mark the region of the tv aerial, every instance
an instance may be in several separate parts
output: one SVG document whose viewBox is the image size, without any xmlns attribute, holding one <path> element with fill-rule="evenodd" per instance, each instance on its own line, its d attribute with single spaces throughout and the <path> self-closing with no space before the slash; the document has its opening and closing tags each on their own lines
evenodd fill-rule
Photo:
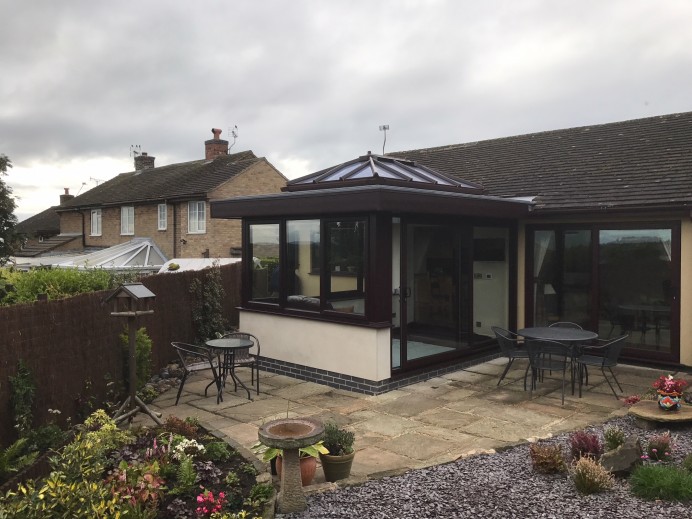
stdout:
<svg viewBox="0 0 692 519">
<path fill-rule="evenodd" d="M 379 126 L 379 130 L 384 132 L 384 139 L 382 151 L 382 155 L 386 154 L 385 153 L 386 137 L 387 132 L 389 129 L 390 128 L 389 125 L 385 124 L 386 125 L 381 125 Z"/>
<path fill-rule="evenodd" d="M 134 144 L 130 146 L 130 157 L 136 157 L 141 154 L 141 145 L 137 144 L 138 145 L 134 145 Z"/>
<path fill-rule="evenodd" d="M 235 144 L 238 136 L 238 127 L 239 126 L 235 125 L 234 126 L 231 130 L 229 127 L 229 133 L 233 138 L 233 143 L 229 146 L 228 150 L 228 154 L 230 151 Z"/>
</svg>

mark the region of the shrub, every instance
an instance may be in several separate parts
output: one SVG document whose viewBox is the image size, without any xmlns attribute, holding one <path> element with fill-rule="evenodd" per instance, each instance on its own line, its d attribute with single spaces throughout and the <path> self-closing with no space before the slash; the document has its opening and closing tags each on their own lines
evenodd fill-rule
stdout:
<svg viewBox="0 0 692 519">
<path fill-rule="evenodd" d="M 166 419 L 163 429 L 174 434 L 181 435 L 190 438 L 195 439 L 199 437 L 199 426 L 191 421 L 183 420 L 175 416 L 171 415 Z"/>
<path fill-rule="evenodd" d="M 635 469 L 630 478 L 630 484 L 632 493 L 641 498 L 649 500 L 682 501 L 692 500 L 692 474 L 679 467 L 660 464 L 648 464 Z"/>
<path fill-rule="evenodd" d="M 576 461 L 572 469 L 572 477 L 578 491 L 583 494 L 589 494 L 601 492 L 612 488 L 614 480 L 613 475 L 609 472 L 590 456 L 583 456 Z"/>
<path fill-rule="evenodd" d="M 27 438 L 20 438 L 5 449 L 0 450 L 0 484 L 10 477 L 12 474 L 33 463 L 39 452 L 31 452 L 27 453 L 26 447 L 28 442 Z"/>
<path fill-rule="evenodd" d="M 176 486 L 171 493 L 181 495 L 191 494 L 198 488 L 196 484 L 197 474 L 194 468 L 192 458 L 188 457 L 184 457 L 180 462 L 176 477 Z"/>
<path fill-rule="evenodd" d="M 559 473 L 566 471 L 566 466 L 560 445 L 540 444 L 530 444 L 530 454 L 534 470 L 541 473 Z"/>
<path fill-rule="evenodd" d="M 653 461 L 666 461 L 670 459 L 673 448 L 673 441 L 669 431 L 662 434 L 651 436 L 653 437 L 648 438 L 647 443 L 645 459 L 649 459 Z"/>
<path fill-rule="evenodd" d="M 257 509 L 270 500 L 274 494 L 274 489 L 272 485 L 267 483 L 257 483 L 252 488 L 248 497 L 245 502 L 245 504 Z"/>
<path fill-rule="evenodd" d="M 232 455 L 231 451 L 229 447 L 225 442 L 221 441 L 215 441 L 209 442 L 206 446 L 206 450 L 203 458 L 213 461 L 224 461 L 229 459 Z"/>
<path fill-rule="evenodd" d="M 577 460 L 583 457 L 590 457 L 596 460 L 598 460 L 603 452 L 603 447 L 597 435 L 586 431 L 578 431 L 570 435 L 570 442 L 571 456 L 572 460 Z"/>
<path fill-rule="evenodd" d="M 240 479 L 237 473 L 232 471 L 230 471 L 226 476 L 224 480 L 227 485 L 231 487 L 234 487 L 240 485 Z"/>
<path fill-rule="evenodd" d="M 330 455 L 340 456 L 353 453 L 353 444 L 355 440 L 355 436 L 353 432 L 342 429 L 333 421 L 329 421 L 324 424 L 324 431 L 323 444 L 328 450 Z"/>
<path fill-rule="evenodd" d="M 625 443 L 626 438 L 625 433 L 620 427 L 616 426 L 612 426 L 605 429 L 604 433 L 605 447 L 608 451 L 616 449 Z"/>
</svg>

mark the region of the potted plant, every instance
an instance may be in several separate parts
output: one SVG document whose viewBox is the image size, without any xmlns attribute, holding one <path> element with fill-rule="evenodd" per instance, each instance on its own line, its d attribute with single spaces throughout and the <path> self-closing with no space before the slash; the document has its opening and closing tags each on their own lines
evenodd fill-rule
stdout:
<svg viewBox="0 0 692 519">
<path fill-rule="evenodd" d="M 676 379 L 671 375 L 666 376 L 662 375 L 653 383 L 653 387 L 657 390 L 658 396 L 658 405 L 663 409 L 669 411 L 681 409 L 681 401 L 683 394 L 683 389 L 687 386 L 687 382 L 682 379 Z"/>
<path fill-rule="evenodd" d="M 317 457 L 329 452 L 323 444 L 323 440 L 314 444 L 299 449 L 301 477 L 302 486 L 307 486 L 311 484 L 316 472 L 316 465 Z M 261 454 L 264 462 L 275 463 L 276 473 L 281 478 L 282 470 L 282 449 L 268 447 L 260 442 L 258 442 L 252 447 L 256 453 Z"/>
<path fill-rule="evenodd" d="M 328 422 L 324 424 L 324 434 L 323 441 L 324 445 L 328 450 L 328 454 L 322 453 L 319 454 L 326 481 L 332 482 L 349 477 L 355 453 L 353 446 L 355 439 L 354 433 L 341 428 L 334 422 Z"/>
</svg>

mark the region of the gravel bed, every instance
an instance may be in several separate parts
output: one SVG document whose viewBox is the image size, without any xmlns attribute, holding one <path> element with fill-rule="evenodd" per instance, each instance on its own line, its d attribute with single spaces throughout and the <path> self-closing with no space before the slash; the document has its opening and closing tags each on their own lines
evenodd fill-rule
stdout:
<svg viewBox="0 0 692 519">
<path fill-rule="evenodd" d="M 277 514 L 278 518 L 464 518 L 619 518 L 670 517 L 681 518 L 692 518 L 692 504 L 644 501 L 633 496 L 626 481 L 618 479 L 613 489 L 605 493 L 586 496 L 580 495 L 567 475 L 545 475 L 534 473 L 531 464 L 528 445 L 524 444 L 495 454 L 474 456 L 448 464 L 412 471 L 400 476 L 369 481 L 362 485 L 308 496 L 308 509 L 300 514 Z M 634 434 L 643 439 L 666 430 L 645 431 L 636 427 L 631 416 L 612 420 L 606 424 L 586 429 L 601 435 L 605 426 L 618 425 L 629 435 Z M 670 431 L 676 437 L 673 459 L 677 464 L 688 454 L 692 453 L 692 426 Z M 562 434 L 545 441 L 562 443 L 567 454 L 569 434 Z"/>
</svg>

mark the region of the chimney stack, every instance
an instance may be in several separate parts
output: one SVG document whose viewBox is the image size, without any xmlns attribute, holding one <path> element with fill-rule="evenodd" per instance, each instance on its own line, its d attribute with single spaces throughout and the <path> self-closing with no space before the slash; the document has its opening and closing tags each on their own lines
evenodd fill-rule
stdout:
<svg viewBox="0 0 692 519">
<path fill-rule="evenodd" d="M 205 159 L 210 160 L 220 155 L 228 155 L 228 144 L 229 144 L 227 140 L 220 139 L 220 134 L 223 132 L 220 129 L 212 128 L 212 132 L 215 138 L 205 141 Z"/>
<path fill-rule="evenodd" d="M 61 205 L 67 202 L 75 197 L 75 195 L 71 195 L 69 192 L 69 188 L 64 188 L 64 194 L 60 195 L 60 205 Z"/>
<path fill-rule="evenodd" d="M 148 156 L 148 152 L 144 152 L 136 156 L 135 154 L 134 161 L 135 170 L 139 171 L 147 169 L 154 169 L 155 156 Z"/>
</svg>

